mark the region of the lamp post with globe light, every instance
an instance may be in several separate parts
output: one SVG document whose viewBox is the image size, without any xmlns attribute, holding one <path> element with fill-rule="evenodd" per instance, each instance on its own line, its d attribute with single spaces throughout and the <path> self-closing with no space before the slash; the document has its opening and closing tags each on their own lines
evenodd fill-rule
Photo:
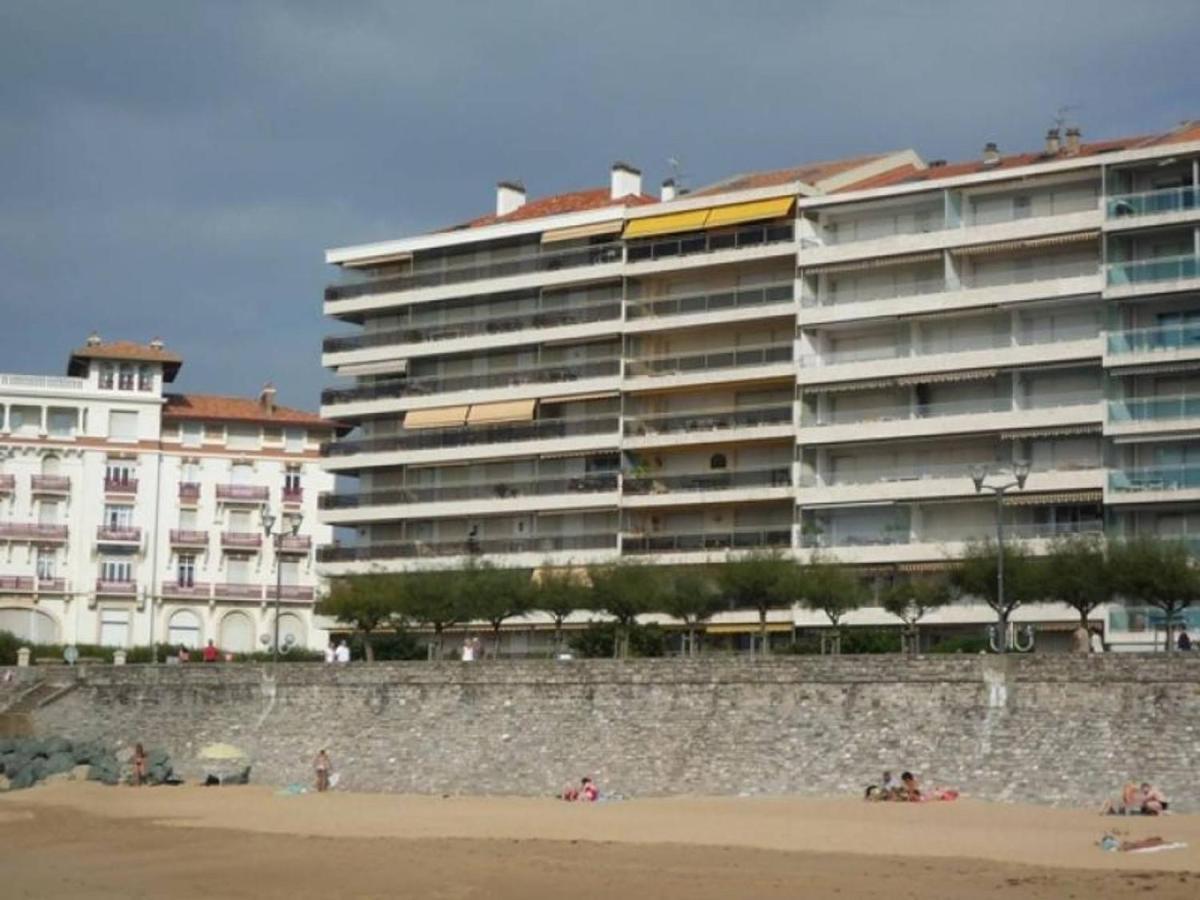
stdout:
<svg viewBox="0 0 1200 900">
<path fill-rule="evenodd" d="M 274 537 L 274 550 L 276 570 L 275 607 L 272 646 L 272 662 L 277 665 L 279 652 L 279 638 L 281 603 L 282 558 L 281 556 L 282 542 L 288 531 L 291 536 L 297 536 L 303 518 L 300 513 L 289 514 L 285 513 L 278 532 L 274 531 L 277 519 L 265 506 L 260 514 L 264 533 L 268 539 Z"/>
<path fill-rule="evenodd" d="M 1009 490 L 1023 490 L 1031 468 L 1027 461 L 1015 461 L 1011 467 L 1012 481 L 998 484 L 987 484 L 986 479 L 993 474 L 1002 474 L 1003 470 L 996 470 L 986 465 L 973 465 L 968 468 L 977 494 L 982 494 L 984 490 L 992 492 L 995 498 L 995 516 L 997 547 L 997 607 L 999 618 L 997 652 L 1004 653 L 1009 649 L 1009 640 L 1007 632 L 1007 619 L 1004 595 L 1004 549 L 1003 498 Z"/>
</svg>

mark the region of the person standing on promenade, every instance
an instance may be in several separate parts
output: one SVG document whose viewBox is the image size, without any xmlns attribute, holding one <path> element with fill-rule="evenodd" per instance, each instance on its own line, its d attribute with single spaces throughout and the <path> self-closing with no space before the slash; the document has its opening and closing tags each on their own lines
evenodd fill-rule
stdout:
<svg viewBox="0 0 1200 900">
<path fill-rule="evenodd" d="M 332 765 L 326 749 L 322 748 L 314 759 L 314 767 L 316 775 L 316 788 L 318 792 L 324 792 L 328 789 L 330 776 L 332 769 Z"/>
<path fill-rule="evenodd" d="M 213 640 L 209 639 L 202 653 L 202 658 L 205 663 L 213 663 L 218 661 L 219 657 L 219 652 L 215 645 Z"/>
<path fill-rule="evenodd" d="M 342 664 L 349 663 L 351 659 L 351 655 L 349 647 L 345 639 L 342 639 L 338 645 L 335 652 L 335 662 Z"/>
</svg>

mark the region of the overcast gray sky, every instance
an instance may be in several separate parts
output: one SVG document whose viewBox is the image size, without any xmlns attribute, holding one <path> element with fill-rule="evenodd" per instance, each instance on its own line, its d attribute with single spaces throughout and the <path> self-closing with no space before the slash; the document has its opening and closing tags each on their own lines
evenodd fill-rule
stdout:
<svg viewBox="0 0 1200 900">
<path fill-rule="evenodd" d="M 321 319 L 325 247 L 404 236 L 491 211 L 496 179 L 522 178 L 532 195 L 605 184 L 609 164 L 619 157 L 642 167 L 651 187 L 668 174 L 666 158 L 679 157 L 690 183 L 702 184 L 739 171 L 909 146 L 929 158 L 974 156 L 988 139 L 1008 150 L 1036 148 L 1059 106 L 1070 103 L 1087 139 L 1159 130 L 1200 114 L 1200 4 L 1193 0 L 972 0 L 599 2 L 567 0 L 376 2 L 253 2 L 249 0 L 4 0 L 0 5 L 0 371 L 59 372 L 69 351 L 94 327 L 106 338 L 163 339 L 186 357 L 179 384 L 184 390 L 249 394 L 274 378 L 286 403 L 312 407 L 328 377 L 319 366 L 320 336 L 337 328 Z"/>
</svg>

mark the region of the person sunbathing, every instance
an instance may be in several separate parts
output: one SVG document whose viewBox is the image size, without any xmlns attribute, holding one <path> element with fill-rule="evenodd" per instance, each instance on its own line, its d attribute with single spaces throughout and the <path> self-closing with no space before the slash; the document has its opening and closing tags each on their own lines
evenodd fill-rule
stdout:
<svg viewBox="0 0 1200 900">
<path fill-rule="evenodd" d="M 913 802 L 918 802 L 922 800 L 923 796 L 918 782 L 913 773 L 907 771 L 901 774 L 901 783 L 903 791 L 903 799 Z"/>
<path fill-rule="evenodd" d="M 1143 798 L 1137 784 L 1131 781 L 1124 785 L 1119 798 L 1108 798 L 1101 810 L 1101 815 L 1129 815 L 1140 811 L 1143 804 Z"/>
<path fill-rule="evenodd" d="M 1163 793 L 1147 782 L 1142 782 L 1140 789 L 1141 801 L 1140 812 L 1145 815 L 1159 815 L 1168 809 L 1168 804 Z"/>
</svg>

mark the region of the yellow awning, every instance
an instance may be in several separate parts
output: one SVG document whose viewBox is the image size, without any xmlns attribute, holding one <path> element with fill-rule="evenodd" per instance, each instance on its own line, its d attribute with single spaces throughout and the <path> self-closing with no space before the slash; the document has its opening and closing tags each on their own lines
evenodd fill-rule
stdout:
<svg viewBox="0 0 1200 900">
<path fill-rule="evenodd" d="M 649 217 L 632 220 L 625 227 L 622 237 L 629 239 L 698 230 L 703 228 L 709 215 L 710 208 Z"/>
<path fill-rule="evenodd" d="M 705 224 L 704 228 L 714 228 L 749 222 L 783 217 L 790 212 L 794 204 L 794 197 L 784 197 L 717 207 L 711 210 Z"/>
<path fill-rule="evenodd" d="M 611 220 L 613 221 L 550 230 L 542 233 L 541 244 L 549 243 L 617 233 L 621 231 L 623 224 L 621 220 Z"/>
<path fill-rule="evenodd" d="M 410 411 L 406 414 L 403 425 L 407 429 L 461 426 L 466 422 L 469 407 L 464 405 L 450 407 L 415 410 Z"/>
<path fill-rule="evenodd" d="M 530 399 L 483 404 L 478 404 L 471 407 L 467 419 L 468 424 L 473 424 L 530 421 L 533 417 L 536 400 Z"/>
<path fill-rule="evenodd" d="M 759 623 L 755 623 L 710 624 L 706 626 L 705 633 L 710 635 L 721 634 L 744 634 L 761 633 L 761 627 Z M 767 623 L 766 630 L 770 633 L 779 633 L 790 632 L 794 629 L 792 623 Z"/>
</svg>

